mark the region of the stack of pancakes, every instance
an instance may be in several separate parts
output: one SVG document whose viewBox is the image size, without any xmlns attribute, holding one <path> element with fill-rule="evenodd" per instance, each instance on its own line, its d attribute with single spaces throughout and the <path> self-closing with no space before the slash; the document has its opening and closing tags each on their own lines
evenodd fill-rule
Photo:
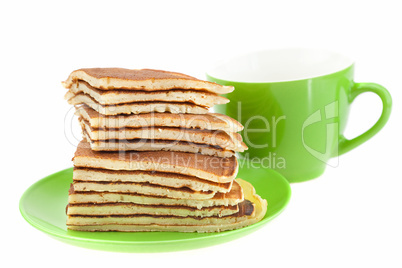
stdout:
<svg viewBox="0 0 402 268">
<path fill-rule="evenodd" d="M 227 99 L 218 94 L 230 93 L 234 88 L 200 80 L 183 74 L 149 69 L 135 70 L 116 68 L 95 68 L 75 70 L 63 84 L 68 90 L 65 96 L 69 103 L 75 106 L 84 138 L 79 144 L 73 160 L 74 164 L 73 181 L 69 193 L 69 203 L 67 207 L 67 225 L 69 229 L 87 231 L 170 231 L 193 232 L 214 232 L 240 228 L 259 221 L 265 215 L 267 203 L 258 196 L 250 183 L 236 178 L 238 165 L 235 153 L 247 149 L 238 132 L 244 127 L 235 120 L 225 115 L 207 112 L 213 105 L 227 103 Z"/>
</svg>

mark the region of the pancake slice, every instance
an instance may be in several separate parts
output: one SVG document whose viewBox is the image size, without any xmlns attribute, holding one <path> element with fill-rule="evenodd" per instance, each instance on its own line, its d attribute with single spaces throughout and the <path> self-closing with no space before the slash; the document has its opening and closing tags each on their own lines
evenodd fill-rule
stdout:
<svg viewBox="0 0 402 268">
<path fill-rule="evenodd" d="M 166 231 L 189 232 L 217 232 L 231 230 L 241 228 L 255 223 L 259 221 L 265 216 L 267 209 L 267 202 L 255 193 L 255 190 L 251 184 L 240 179 L 237 179 L 244 191 L 245 195 L 245 199 L 250 201 L 250 203 L 246 202 L 246 206 L 239 206 L 239 212 L 232 215 L 213 219 L 212 222 L 209 218 L 199 224 L 193 224 L 195 223 L 193 218 L 184 217 L 183 220 L 175 218 L 174 220 L 167 220 L 167 217 L 158 217 L 145 219 L 141 217 L 135 218 L 124 218 L 124 224 L 119 220 L 116 224 L 116 219 L 108 218 L 68 218 L 68 229 L 86 231 L 120 231 L 127 232 L 150 231 Z M 248 205 L 252 204 L 252 208 Z"/>
<path fill-rule="evenodd" d="M 224 86 L 211 82 L 200 80 L 184 74 L 159 70 L 147 69 L 135 69 L 113 68 L 86 68 L 73 71 L 65 82 L 62 83 L 66 88 L 70 88 L 74 82 L 75 83 L 81 80 L 85 81 L 93 87 L 104 90 L 125 89 L 130 90 L 155 91 L 177 89 L 185 89 L 206 91 L 218 94 L 224 94 L 232 92 L 235 89 L 231 86 Z"/>
<path fill-rule="evenodd" d="M 178 113 L 203 114 L 207 113 L 208 109 L 205 107 L 196 105 L 191 103 L 177 102 L 140 102 L 127 104 L 107 105 L 102 105 L 98 103 L 93 99 L 89 95 L 81 93 L 76 95 L 69 91 L 66 93 L 65 98 L 69 104 L 73 105 L 77 105 L 84 104 L 90 107 L 95 110 L 101 114 L 106 115 L 131 114 L 136 114 L 157 112 L 162 113 L 168 112 L 177 114 Z"/>
<path fill-rule="evenodd" d="M 111 170 L 88 168 L 79 168 L 75 167 L 73 173 L 73 181 L 100 182 L 122 182 L 143 183 L 147 183 L 174 188 L 181 188 L 185 187 L 195 191 L 229 192 L 231 190 L 233 182 L 223 183 L 219 183 L 200 179 L 196 177 L 172 173 L 148 171 L 130 171 L 118 170 L 120 171 Z"/>
<path fill-rule="evenodd" d="M 177 188 L 161 186 L 148 183 L 119 182 L 98 182 L 78 181 L 74 181 L 73 186 L 75 191 L 79 191 L 112 192 L 132 193 L 136 193 L 146 195 L 151 195 L 182 199 L 208 199 L 214 196 L 216 192 L 208 191 L 194 191 L 186 187 L 181 188 Z"/>
<path fill-rule="evenodd" d="M 237 205 L 233 206 L 219 206 L 207 207 L 199 209 L 193 207 L 179 206 L 153 205 L 142 205 L 130 203 L 115 203 L 93 204 L 88 203 L 86 204 L 69 204 L 67 208 L 67 215 L 91 215 L 95 216 L 126 215 L 167 215 L 184 217 L 188 216 L 199 217 L 205 217 L 218 216 L 220 217 L 230 215 L 237 213 L 239 209 Z"/>
<path fill-rule="evenodd" d="M 221 148 L 217 146 L 211 146 L 204 144 L 200 144 L 188 142 L 178 141 L 161 140 L 139 139 L 135 139 L 127 141 L 123 140 L 101 140 L 95 141 L 91 140 L 84 128 L 83 132 L 83 136 L 86 141 L 90 143 L 91 149 L 95 151 L 168 151 L 183 152 L 207 155 L 221 157 L 231 157 L 235 155 L 235 152 L 231 150 L 226 150 Z"/>
<path fill-rule="evenodd" d="M 76 106 L 76 115 L 82 118 L 89 123 L 90 127 L 95 128 L 120 128 L 129 127 L 134 128 L 156 126 L 172 127 L 217 130 L 222 130 L 226 132 L 238 132 L 243 130 L 243 126 L 237 121 L 226 115 L 216 113 L 198 114 L 187 114 L 165 113 L 149 113 L 126 115 L 120 115 L 108 116 L 100 114 L 93 109 L 85 105 Z"/>
<path fill-rule="evenodd" d="M 99 168 L 113 170 L 137 170 L 165 172 L 193 176 L 210 181 L 221 183 L 231 182 L 236 177 L 238 169 L 238 163 L 236 157 L 223 158 L 198 154 L 177 152 L 155 151 L 135 152 L 131 151 L 123 152 L 100 152 L 92 151 L 88 142 L 82 140 L 78 146 L 73 159 L 74 165 L 76 167 Z"/>
<path fill-rule="evenodd" d="M 198 90 L 189 90 L 177 89 L 157 91 L 123 90 L 108 90 L 108 91 L 96 89 L 84 81 L 78 81 L 77 83 L 73 83 L 69 90 L 75 94 L 85 93 L 92 97 L 96 102 L 102 105 L 109 105 L 129 103 L 140 102 L 153 102 L 157 101 L 168 102 L 185 102 L 206 107 L 211 107 L 217 104 L 225 104 L 230 101 L 226 98 L 213 93 Z"/>
<path fill-rule="evenodd" d="M 130 142 L 130 140 L 141 139 L 167 140 L 174 141 L 180 141 L 217 146 L 226 150 L 242 152 L 248 148 L 242 141 L 241 135 L 237 133 L 229 133 L 219 130 L 209 130 L 191 129 L 171 127 L 154 127 L 132 128 L 111 128 L 107 129 L 101 128 L 92 128 L 86 120 L 79 118 L 80 125 L 86 132 L 92 141 L 103 140 L 122 140 L 126 142 Z"/>
<path fill-rule="evenodd" d="M 152 195 L 145 195 L 136 193 L 106 192 L 83 191 L 81 192 L 74 190 L 73 183 L 70 188 L 68 200 L 69 204 L 86 203 L 132 203 L 148 205 L 179 205 L 200 208 L 214 206 L 231 206 L 236 205 L 244 200 L 243 190 L 242 189 L 236 180 L 235 180 L 229 192 L 225 193 L 217 193 L 212 197 L 208 199 L 186 199 L 170 198 Z"/>
<path fill-rule="evenodd" d="M 192 226 L 201 225 L 215 225 L 224 223 L 231 224 L 245 220 L 254 213 L 254 206 L 249 200 L 245 200 L 237 205 L 239 211 L 234 214 L 223 216 L 196 217 L 192 216 L 181 217 L 177 216 L 156 215 L 123 215 L 102 216 L 80 215 L 69 215 L 67 221 L 67 225 L 76 225 L 80 226 L 91 225 L 109 225 L 113 224 L 124 225 L 130 225 L 134 224 L 141 225 L 146 225 L 155 224 L 171 226 L 180 225 L 188 225 Z"/>
</svg>

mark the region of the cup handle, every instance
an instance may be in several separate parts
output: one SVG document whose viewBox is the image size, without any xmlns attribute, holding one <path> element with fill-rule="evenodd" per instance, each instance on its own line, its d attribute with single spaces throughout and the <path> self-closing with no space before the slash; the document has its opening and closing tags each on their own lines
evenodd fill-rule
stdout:
<svg viewBox="0 0 402 268">
<path fill-rule="evenodd" d="M 378 95 L 381 99 L 383 107 L 381 116 L 378 120 L 369 130 L 362 134 L 352 139 L 348 140 L 341 133 L 339 140 L 338 155 L 343 154 L 353 149 L 358 146 L 367 141 L 380 131 L 384 126 L 388 120 L 391 112 L 392 103 L 392 99 L 390 94 L 387 89 L 382 86 L 378 84 L 372 83 L 355 83 L 352 88 L 350 98 L 351 96 L 351 102 L 359 95 L 365 92 L 372 92 Z"/>
</svg>

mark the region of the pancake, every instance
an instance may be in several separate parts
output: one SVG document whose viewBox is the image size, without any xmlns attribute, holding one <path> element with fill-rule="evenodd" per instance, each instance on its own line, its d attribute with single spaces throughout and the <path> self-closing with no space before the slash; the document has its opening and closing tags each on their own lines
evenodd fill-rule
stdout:
<svg viewBox="0 0 402 268">
<path fill-rule="evenodd" d="M 110 216 L 101 216 L 79 215 L 69 215 L 67 219 L 67 225 L 76 225 L 80 226 L 91 225 L 108 225 L 112 224 L 121 225 L 129 225 L 134 224 L 141 225 L 160 224 L 172 226 L 177 225 L 215 225 L 224 223 L 231 224 L 243 221 L 247 219 L 247 216 L 253 215 L 254 211 L 254 206 L 250 201 L 246 200 L 238 204 L 239 211 L 234 214 L 220 217 L 218 216 L 201 217 L 187 216 L 186 217 L 174 216 L 158 215 L 156 216 L 150 215 Z"/>
<path fill-rule="evenodd" d="M 242 152 L 248 148 L 244 143 L 240 134 L 236 133 L 229 133 L 219 130 L 208 130 L 192 129 L 172 127 L 154 127 L 132 128 L 92 128 L 87 121 L 82 118 L 79 118 L 79 122 L 81 126 L 86 132 L 91 140 L 91 141 L 104 140 L 121 140 L 128 142 L 139 139 L 148 140 L 146 139 L 162 140 L 179 141 L 217 146 L 226 150 L 230 150 L 240 152 Z"/>
<path fill-rule="evenodd" d="M 229 193 L 223 193 L 217 192 L 214 196 L 209 199 L 185 199 L 169 198 L 151 195 L 144 195 L 135 193 L 105 192 L 83 191 L 84 192 L 75 191 L 73 185 L 70 187 L 68 200 L 69 204 L 84 203 L 132 203 L 150 205 L 178 205 L 194 207 L 198 208 L 214 206 L 231 206 L 236 205 L 244 200 L 243 190 L 237 181 L 235 179 Z"/>
<path fill-rule="evenodd" d="M 193 176 L 189 176 L 178 174 L 161 172 L 147 171 L 127 171 L 121 170 L 117 171 L 111 170 L 87 168 L 79 168 L 75 167 L 73 173 L 73 181 L 100 182 L 123 182 L 146 183 L 175 188 L 181 188 L 185 187 L 195 191 L 229 192 L 232 186 L 233 182 L 223 183 L 218 183 L 200 179 Z"/>
<path fill-rule="evenodd" d="M 83 105 L 75 108 L 77 109 L 75 114 L 87 121 L 92 128 L 117 128 L 130 127 L 134 128 L 156 126 L 173 127 L 201 129 L 216 130 L 222 130 L 226 132 L 238 132 L 243 130 L 243 126 L 237 121 L 226 115 L 216 113 L 198 114 L 185 114 L 163 113 L 148 113 L 128 115 L 105 116 L 97 112 L 93 109 L 85 105 Z"/>
<path fill-rule="evenodd" d="M 235 152 L 231 150 L 226 150 L 221 148 L 217 146 L 212 146 L 204 144 L 199 144 L 188 142 L 179 141 L 135 139 L 127 141 L 123 140 L 106 140 L 92 141 L 89 136 L 83 128 L 83 137 L 86 141 L 90 143 L 91 149 L 97 151 L 172 151 L 181 152 L 196 153 L 213 156 L 224 157 L 231 157 L 235 155 Z"/>
<path fill-rule="evenodd" d="M 98 103 L 87 94 L 78 94 L 76 95 L 69 91 L 65 94 L 65 98 L 69 104 L 76 105 L 85 104 L 98 112 L 104 115 L 132 114 L 136 114 L 158 112 L 163 113 L 167 112 L 172 113 L 181 113 L 200 114 L 204 114 L 208 112 L 208 109 L 205 107 L 196 105 L 191 103 L 179 102 L 140 102 L 127 104 L 107 105 L 102 105 Z"/>
<path fill-rule="evenodd" d="M 211 107 L 217 104 L 225 104 L 230 101 L 226 98 L 213 93 L 198 90 L 197 91 L 177 89 L 157 91 L 123 90 L 100 90 L 93 87 L 86 82 L 82 81 L 78 81 L 77 83 L 73 83 L 70 88 L 70 91 L 75 94 L 85 93 L 89 95 L 98 103 L 104 105 L 122 104 L 126 103 L 141 102 L 153 102 L 157 101 L 168 102 L 185 102 L 206 107 Z"/>
<path fill-rule="evenodd" d="M 161 196 L 165 197 L 183 199 L 208 199 L 214 196 L 216 192 L 210 191 L 194 191 L 186 187 L 180 188 L 176 188 L 163 186 L 147 183 L 119 182 L 102 182 L 80 181 L 74 181 L 73 186 L 75 191 L 115 192 L 138 193 L 138 194 L 149 195 Z"/>
<path fill-rule="evenodd" d="M 91 215 L 95 216 L 126 215 L 167 215 L 184 217 L 188 216 L 199 217 L 224 216 L 231 215 L 239 211 L 238 205 L 232 206 L 219 206 L 207 207 L 199 209 L 193 207 L 179 206 L 153 205 L 144 205 L 129 203 L 116 203 L 94 204 L 86 203 L 88 204 L 69 204 L 67 208 L 67 215 Z"/>
<path fill-rule="evenodd" d="M 177 152 L 155 151 L 135 152 L 131 151 L 125 152 L 102 152 L 92 151 L 87 141 L 81 141 L 77 147 L 73 161 L 75 167 L 99 168 L 113 170 L 142 170 L 175 173 L 197 177 L 203 179 L 220 183 L 225 183 L 230 182 L 236 177 L 238 169 L 238 163 L 236 157 L 223 158 L 198 154 Z"/>
<path fill-rule="evenodd" d="M 251 214 L 247 213 L 251 211 L 250 206 L 249 208 L 250 203 L 246 202 L 247 207 L 239 206 L 239 213 L 228 216 L 215 218 L 208 223 L 209 219 L 205 219 L 205 222 L 201 222 L 197 225 L 189 224 L 189 222 L 194 223 L 193 219 L 189 219 L 188 217 L 180 218 L 175 218 L 172 220 L 167 220 L 167 217 L 155 217 L 152 219 L 147 219 L 148 223 L 141 217 L 135 218 L 129 217 L 116 221 L 116 219 L 97 218 L 85 219 L 84 221 L 83 217 L 72 219 L 69 216 L 68 223 L 68 229 L 84 231 L 120 231 L 127 232 L 150 231 L 165 231 L 188 232 L 217 232 L 242 228 L 260 221 L 265 216 L 267 209 L 267 202 L 255 193 L 255 190 L 251 184 L 245 181 L 238 179 L 245 193 L 245 199 L 249 200 L 253 206 Z M 126 222 L 126 224 L 121 224 L 122 220 Z M 80 221 L 82 218 L 83 222 Z"/>
<path fill-rule="evenodd" d="M 72 84 L 80 80 L 86 81 L 88 83 L 93 87 L 103 90 L 125 89 L 130 90 L 153 91 L 177 89 L 186 89 L 206 91 L 218 94 L 224 94 L 232 92 L 235 89 L 231 86 L 224 86 L 211 82 L 203 81 L 187 75 L 175 72 L 171 72 L 159 70 L 147 69 L 135 69 L 113 68 L 86 68 L 73 71 L 65 82 L 61 83 L 67 88 L 71 88 Z"/>
</svg>

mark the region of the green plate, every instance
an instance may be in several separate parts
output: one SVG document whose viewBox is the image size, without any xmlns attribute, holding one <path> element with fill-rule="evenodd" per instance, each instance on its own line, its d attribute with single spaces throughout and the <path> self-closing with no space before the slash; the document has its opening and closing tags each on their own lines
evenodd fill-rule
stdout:
<svg viewBox="0 0 402 268">
<path fill-rule="evenodd" d="M 258 229 L 281 213 L 289 201 L 291 194 L 291 189 L 286 179 L 275 171 L 269 169 L 245 167 L 250 165 L 246 162 L 240 170 L 238 177 L 251 182 L 260 196 L 268 201 L 268 208 L 267 213 L 261 221 L 245 228 L 217 233 L 188 233 L 166 232 L 139 232 L 135 233 L 113 232 L 83 232 L 67 230 L 65 208 L 67 204 L 69 186 L 72 181 L 72 168 L 67 169 L 48 176 L 30 186 L 25 192 L 21 198 L 19 206 L 22 216 L 34 227 L 63 242 L 82 247 L 100 250 L 124 252 L 157 252 L 187 250 L 209 246 L 226 242 L 246 235 Z"/>
</svg>

